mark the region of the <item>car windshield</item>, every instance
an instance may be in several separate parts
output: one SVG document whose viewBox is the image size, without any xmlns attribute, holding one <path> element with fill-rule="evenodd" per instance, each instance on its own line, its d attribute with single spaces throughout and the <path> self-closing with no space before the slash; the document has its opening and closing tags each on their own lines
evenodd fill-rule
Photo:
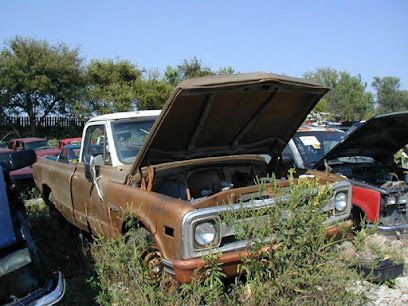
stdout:
<svg viewBox="0 0 408 306">
<path fill-rule="evenodd" d="M 120 161 L 125 164 L 131 164 L 135 159 L 140 149 L 154 122 L 154 119 L 144 120 L 134 120 L 115 122 L 112 123 L 112 127 L 113 137 L 118 157 Z"/>
<path fill-rule="evenodd" d="M 346 134 L 344 132 L 336 131 L 308 131 L 306 132 L 297 132 L 293 138 L 294 142 L 300 153 L 303 159 L 305 164 L 310 164 L 315 163 L 321 159 L 330 150 L 344 138 Z"/>
<path fill-rule="evenodd" d="M 37 141 L 26 143 L 25 144 L 25 149 L 31 149 L 35 150 L 48 149 L 52 148 L 52 147 L 47 140 L 42 140 L 44 141 Z"/>
</svg>

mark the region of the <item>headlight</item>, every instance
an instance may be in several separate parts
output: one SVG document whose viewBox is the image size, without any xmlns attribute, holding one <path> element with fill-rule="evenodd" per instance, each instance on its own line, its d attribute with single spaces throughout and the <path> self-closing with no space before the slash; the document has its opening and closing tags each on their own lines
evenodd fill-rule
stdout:
<svg viewBox="0 0 408 306">
<path fill-rule="evenodd" d="M 197 244 L 200 246 L 204 247 L 213 244 L 213 243 L 216 239 L 217 235 L 217 230 L 215 224 L 211 222 L 206 221 L 199 224 L 195 227 L 194 237 Z"/>
<path fill-rule="evenodd" d="M 343 192 L 340 192 L 335 195 L 334 202 L 335 209 L 338 211 L 343 211 L 347 206 L 347 194 Z"/>
</svg>

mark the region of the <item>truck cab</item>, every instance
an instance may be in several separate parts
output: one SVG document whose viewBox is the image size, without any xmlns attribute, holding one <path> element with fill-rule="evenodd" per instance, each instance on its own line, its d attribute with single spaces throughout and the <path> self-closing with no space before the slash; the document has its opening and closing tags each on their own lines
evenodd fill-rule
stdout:
<svg viewBox="0 0 408 306">
<path fill-rule="evenodd" d="M 123 166 L 132 164 L 139 151 L 155 120 L 160 113 L 160 110 L 151 110 L 147 111 L 126 112 L 97 116 L 88 121 L 83 132 L 80 160 L 83 161 L 86 155 L 92 155 L 96 159 L 96 164 L 100 166 L 105 165 L 113 167 Z"/>
</svg>

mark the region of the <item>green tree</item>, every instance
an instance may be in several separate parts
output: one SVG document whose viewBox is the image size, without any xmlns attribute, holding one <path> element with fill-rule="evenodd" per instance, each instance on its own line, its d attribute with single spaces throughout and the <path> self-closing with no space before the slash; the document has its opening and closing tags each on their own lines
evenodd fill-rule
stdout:
<svg viewBox="0 0 408 306">
<path fill-rule="evenodd" d="M 137 108 L 141 110 L 152 109 L 161 109 L 166 101 L 169 97 L 174 87 L 173 85 L 161 77 L 160 74 L 155 71 L 149 73 L 136 82 L 136 85 L 134 89 L 137 100 Z"/>
<path fill-rule="evenodd" d="M 331 88 L 331 89 L 318 104 L 316 108 L 318 110 L 332 113 L 335 118 L 342 120 L 358 120 L 365 119 L 371 116 L 373 111 L 373 97 L 366 89 L 367 85 L 361 79 L 361 75 L 353 76 L 345 71 L 339 71 L 329 68 L 320 68 L 313 72 L 308 72 L 304 74 L 305 79 L 313 80 Z"/>
<path fill-rule="evenodd" d="M 86 78 L 88 85 L 88 93 L 86 103 L 77 105 L 77 113 L 83 113 L 87 110 L 94 113 L 101 114 L 124 111 L 128 111 L 136 107 L 136 94 L 134 89 L 138 81 L 139 83 L 141 76 L 141 71 L 133 64 L 126 60 L 119 60 L 115 61 L 110 59 L 104 60 L 92 60 L 86 70 Z"/>
<path fill-rule="evenodd" d="M 230 66 L 225 66 L 218 69 L 217 74 L 221 75 L 234 74 L 235 72 L 234 68 Z"/>
<path fill-rule="evenodd" d="M 79 100 L 83 94 L 84 84 L 82 61 L 78 49 L 71 49 L 64 44 L 51 45 L 46 40 L 35 40 L 30 38 L 16 37 L 5 42 L 5 46 L 0 53 L 0 105 L 2 113 L 6 115 L 25 113 L 29 116 L 33 135 L 35 135 L 35 117 L 38 116 L 42 118 L 50 114 L 69 114 L 72 110 L 75 101 Z"/>
<path fill-rule="evenodd" d="M 334 112 L 338 114 L 341 119 L 348 120 L 357 120 L 366 119 L 372 116 L 374 103 L 372 94 L 366 91 L 367 84 L 361 81 L 361 75 L 353 76 L 346 72 L 341 72 L 340 75 L 339 81 L 334 91 L 334 101 L 330 106 Z"/>
<path fill-rule="evenodd" d="M 216 74 L 210 68 L 203 65 L 202 61 L 195 57 L 192 58 L 188 60 L 186 59 L 179 65 L 175 67 L 167 66 L 165 73 L 165 80 L 172 85 L 175 86 L 181 81 L 187 79 L 197 77 L 199 77 Z"/>
<path fill-rule="evenodd" d="M 383 78 L 379 77 L 374 77 L 372 85 L 376 91 L 376 95 L 377 113 L 386 113 L 400 111 L 408 110 L 408 91 L 404 90 L 400 90 L 400 79 L 396 77 L 388 76 Z"/>
</svg>

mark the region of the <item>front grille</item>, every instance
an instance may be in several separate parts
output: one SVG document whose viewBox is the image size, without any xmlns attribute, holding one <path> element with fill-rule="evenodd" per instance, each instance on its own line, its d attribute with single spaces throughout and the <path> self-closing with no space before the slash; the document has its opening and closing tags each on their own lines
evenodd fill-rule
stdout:
<svg viewBox="0 0 408 306">
<path fill-rule="evenodd" d="M 241 198 L 239 203 L 221 206 L 202 208 L 188 212 L 183 218 L 182 225 L 182 240 L 183 246 L 182 255 L 183 259 L 196 258 L 214 251 L 220 252 L 237 251 L 241 250 L 247 247 L 248 241 L 238 239 L 236 231 L 236 223 L 244 223 L 253 221 L 253 216 L 261 218 L 269 218 L 274 206 L 280 202 L 284 202 L 288 199 L 286 195 L 282 195 L 278 197 L 269 197 L 265 198 L 258 193 L 247 195 L 247 198 Z M 334 194 L 341 192 L 346 193 L 347 197 L 347 207 L 340 212 L 335 210 L 333 198 L 325 205 L 321 208 L 323 212 L 326 212 L 328 216 L 324 223 L 328 226 L 345 220 L 349 217 L 351 209 L 351 184 L 346 181 L 341 181 L 332 186 L 334 190 Z M 194 242 L 194 226 L 199 223 L 211 220 L 219 225 L 219 239 L 213 248 L 197 248 Z M 235 220 L 233 224 L 229 224 L 227 215 L 230 210 L 237 212 L 239 221 Z M 272 240 L 277 237 L 271 237 Z M 241 201 L 244 199 L 248 201 Z"/>
<path fill-rule="evenodd" d="M 222 237 L 220 245 L 220 247 L 224 246 L 228 244 L 234 243 L 238 241 L 235 235 L 228 235 L 230 236 L 226 236 Z"/>
</svg>

